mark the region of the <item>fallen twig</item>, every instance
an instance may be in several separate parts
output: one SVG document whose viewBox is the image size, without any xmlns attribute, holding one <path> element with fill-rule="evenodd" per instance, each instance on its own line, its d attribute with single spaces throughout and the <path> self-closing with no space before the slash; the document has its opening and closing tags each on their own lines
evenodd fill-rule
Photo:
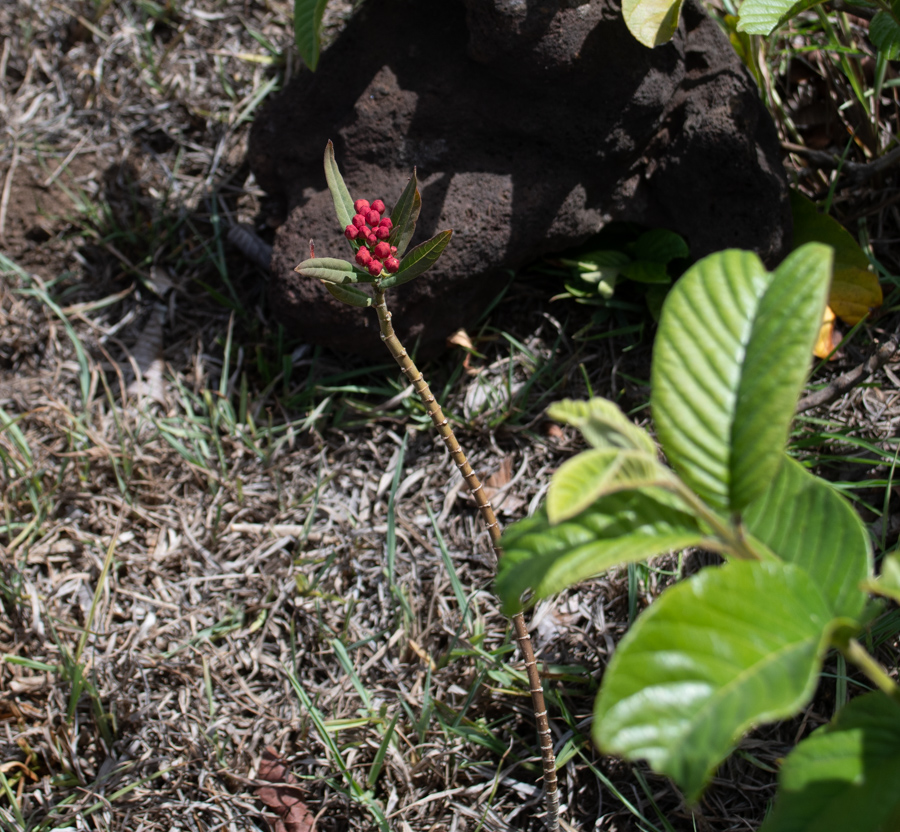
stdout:
<svg viewBox="0 0 900 832">
<path fill-rule="evenodd" d="M 849 371 L 835 378 L 824 388 L 804 397 L 799 401 L 796 412 L 801 413 L 818 406 L 829 404 L 857 385 L 861 383 L 873 373 L 886 364 L 897 353 L 898 347 L 897 338 L 893 336 L 888 340 L 879 346 L 873 355 L 866 361 Z"/>
</svg>

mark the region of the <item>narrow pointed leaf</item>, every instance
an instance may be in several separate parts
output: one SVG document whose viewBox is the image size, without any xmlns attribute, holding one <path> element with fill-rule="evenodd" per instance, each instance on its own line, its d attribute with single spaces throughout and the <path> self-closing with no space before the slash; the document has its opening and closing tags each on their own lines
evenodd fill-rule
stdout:
<svg viewBox="0 0 900 832">
<path fill-rule="evenodd" d="M 327 282 L 323 284 L 330 294 L 340 301 L 352 306 L 364 308 L 372 305 L 372 298 L 357 288 L 350 286 L 337 285 Z"/>
<path fill-rule="evenodd" d="M 335 158 L 333 143 L 329 140 L 326 146 L 324 163 L 326 179 L 333 201 L 338 221 L 343 229 L 350 224 L 355 211 L 353 205 L 353 200 L 344 182 Z"/>
<path fill-rule="evenodd" d="M 861 615 L 867 597 L 859 585 L 871 575 L 872 567 L 871 547 L 868 533 L 855 510 L 830 484 L 806 471 L 798 462 L 786 457 L 777 476 L 765 493 L 746 508 L 744 518 L 748 531 L 764 543 L 783 560 L 803 568 L 817 585 L 828 602 L 833 615 L 854 618 Z"/>
<path fill-rule="evenodd" d="M 803 386 L 822 317 L 831 273 L 831 250 L 824 245 L 809 244 L 791 254 L 774 273 L 767 273 L 756 254 L 732 250 L 711 255 L 693 266 L 672 289 L 664 306 L 653 354 L 651 404 L 659 439 L 672 466 L 685 482 L 709 504 L 721 510 L 737 512 L 764 492 L 778 471 L 797 399 Z"/>
<path fill-rule="evenodd" d="M 401 285 L 419 276 L 430 268 L 437 260 L 451 239 L 452 230 L 447 230 L 413 248 L 402 260 L 398 271 L 380 282 L 383 289 L 391 288 Z"/>
<path fill-rule="evenodd" d="M 788 563 L 735 561 L 718 568 L 709 568 L 665 591 L 640 617 L 621 641 L 607 669 L 595 707 L 594 738 L 603 752 L 648 761 L 655 770 L 671 777 L 684 789 L 688 802 L 695 802 L 718 764 L 729 754 L 739 737 L 752 726 L 794 715 L 812 696 L 828 641 L 831 616 L 827 602 L 803 570 Z"/>
<path fill-rule="evenodd" d="M 315 71 L 319 60 L 321 43 L 321 23 L 327 0 L 295 0 L 294 9 L 294 37 L 300 55 L 304 62 L 311 71 Z"/>
<path fill-rule="evenodd" d="M 421 198 L 417 186 L 416 168 L 414 168 L 409 182 L 394 207 L 390 216 L 393 226 L 389 241 L 391 245 L 397 246 L 397 256 L 402 257 L 414 233 L 417 221 L 421 208 Z"/>
<path fill-rule="evenodd" d="M 679 20 L 682 0 L 623 0 L 622 7 L 623 16 L 628 29 L 637 40 L 644 45 L 651 48 L 669 42 L 676 31 Z"/>
<path fill-rule="evenodd" d="M 352 264 L 343 260 L 332 258 L 313 258 L 302 262 L 293 270 L 305 277 L 317 279 L 334 284 L 344 284 L 362 282 L 373 282 L 374 278 L 358 269 Z"/>
<path fill-rule="evenodd" d="M 779 791 L 773 811 L 759 832 L 849 832 L 892 832 L 900 827 L 900 706 L 881 691 L 857 697 L 841 710 L 833 723 L 815 732 L 796 747 L 785 760 L 779 775 Z"/>
<path fill-rule="evenodd" d="M 656 446 L 649 433 L 632 422 L 617 405 L 608 400 L 597 397 L 588 401 L 564 400 L 555 403 L 548 408 L 548 414 L 552 419 L 577 427 L 588 443 L 597 448 L 611 447 L 643 451 L 655 457 L 657 452 Z"/>
<path fill-rule="evenodd" d="M 657 459 L 644 451 L 624 450 L 613 448 L 601 448 L 585 451 L 566 461 L 552 477 L 546 500 L 546 508 L 549 521 L 554 524 L 567 520 L 582 512 L 597 500 L 609 494 L 651 486 L 664 487 L 673 481 L 674 477 Z"/>
<path fill-rule="evenodd" d="M 505 554 L 500 562 L 495 587 L 506 613 L 510 614 L 521 608 L 520 599 L 523 592 L 530 590 L 535 598 L 547 597 L 576 582 L 592 577 L 620 564 L 637 561 L 674 550 L 702 543 L 703 535 L 696 520 L 674 497 L 658 489 L 615 493 L 599 500 L 581 514 L 557 525 L 551 525 L 544 512 L 516 523 L 504 534 L 502 543 Z"/>
</svg>

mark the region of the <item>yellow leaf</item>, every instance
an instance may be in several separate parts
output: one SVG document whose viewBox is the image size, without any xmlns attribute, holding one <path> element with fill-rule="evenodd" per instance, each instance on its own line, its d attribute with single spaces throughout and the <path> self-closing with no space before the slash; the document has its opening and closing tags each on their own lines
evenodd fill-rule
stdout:
<svg viewBox="0 0 900 832">
<path fill-rule="evenodd" d="M 634 37 L 644 45 L 651 48 L 668 42 L 673 37 L 678 25 L 683 0 L 623 0 L 622 11 L 626 25 Z"/>
<path fill-rule="evenodd" d="M 870 311 L 883 303 L 883 296 L 876 275 L 869 270 L 869 260 L 850 233 L 830 216 L 819 213 L 814 203 L 795 191 L 790 194 L 794 226 L 793 233 L 793 248 L 814 240 L 832 246 L 835 252 L 832 283 L 829 299 L 829 305 L 834 314 L 850 326 L 855 325 Z"/>
<path fill-rule="evenodd" d="M 863 319 L 872 309 L 881 305 L 883 301 L 882 291 L 876 275 L 870 271 L 851 266 L 841 268 L 835 267 L 829 298 L 829 306 L 840 319 L 851 326 Z"/>
<path fill-rule="evenodd" d="M 818 358 L 823 359 L 829 356 L 833 351 L 835 346 L 834 341 L 834 328 L 835 312 L 828 306 L 824 311 L 822 324 L 818 338 L 814 348 L 814 355 Z M 832 356 L 832 360 L 836 357 L 837 356 Z"/>
</svg>

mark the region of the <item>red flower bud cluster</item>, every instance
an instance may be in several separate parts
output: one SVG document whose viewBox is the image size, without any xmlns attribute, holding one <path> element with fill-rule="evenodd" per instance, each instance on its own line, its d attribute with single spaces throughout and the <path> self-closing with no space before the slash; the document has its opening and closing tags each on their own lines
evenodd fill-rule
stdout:
<svg viewBox="0 0 900 832">
<path fill-rule="evenodd" d="M 378 198 L 370 204 L 367 200 L 359 199 L 354 204 L 355 214 L 344 232 L 346 238 L 360 245 L 356 255 L 356 263 L 374 277 L 378 277 L 384 269 L 391 275 L 399 270 L 400 262 L 395 256 L 398 247 L 390 245 L 387 241 L 394 225 L 389 217 L 381 217 L 385 210 L 385 203 Z"/>
</svg>

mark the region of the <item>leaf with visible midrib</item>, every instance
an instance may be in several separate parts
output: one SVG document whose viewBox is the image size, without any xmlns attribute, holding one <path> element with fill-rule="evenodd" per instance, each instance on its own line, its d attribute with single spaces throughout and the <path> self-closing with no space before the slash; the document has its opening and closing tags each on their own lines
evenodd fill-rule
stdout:
<svg viewBox="0 0 900 832">
<path fill-rule="evenodd" d="M 622 7 L 623 17 L 630 32 L 640 43 L 651 48 L 669 42 L 677 29 L 683 0 L 623 0 Z"/>
<path fill-rule="evenodd" d="M 436 262 L 449 242 L 452 236 L 452 230 L 447 230 L 420 244 L 407 253 L 401 262 L 399 270 L 389 277 L 381 280 L 381 285 L 383 289 L 393 288 L 403 284 L 419 276 L 429 269 Z"/>
<path fill-rule="evenodd" d="M 768 0 L 744 0 L 740 7 L 737 31 L 767 36 L 777 28 L 803 11 L 820 4 L 825 0 Z"/>
<path fill-rule="evenodd" d="M 588 401 L 562 400 L 551 405 L 547 412 L 551 418 L 578 428 L 587 442 L 596 448 L 614 447 L 618 448 L 640 450 L 655 457 L 657 452 L 655 444 L 647 431 L 634 424 L 614 402 L 596 396 Z"/>
<path fill-rule="evenodd" d="M 786 758 L 779 774 L 779 790 L 773 810 L 759 832 L 894 832 L 900 825 L 900 706 L 880 691 L 857 697 L 841 710 L 833 723 L 817 731 L 798 745 Z"/>
<path fill-rule="evenodd" d="M 421 208 L 421 197 L 417 187 L 416 169 L 414 167 L 412 176 L 393 209 L 390 216 L 393 226 L 389 239 L 390 244 L 397 247 L 396 257 L 402 257 L 414 233 L 417 221 Z"/>
<path fill-rule="evenodd" d="M 600 498 L 612 493 L 652 486 L 666 487 L 674 478 L 670 471 L 661 464 L 654 455 L 641 451 L 612 448 L 600 448 L 585 451 L 566 461 L 553 475 L 547 494 L 546 505 L 548 519 L 555 524 L 568 519 L 578 514 Z"/>
<path fill-rule="evenodd" d="M 324 163 L 326 179 L 333 201 L 337 217 L 342 229 L 351 223 L 352 217 L 355 213 L 353 200 L 341 174 L 335 158 L 333 143 L 329 140 L 326 146 Z"/>
<path fill-rule="evenodd" d="M 819 244 L 808 244 L 791 254 L 774 273 L 767 273 L 756 254 L 733 250 L 714 254 L 695 264 L 675 285 L 665 303 L 654 348 L 651 379 L 651 406 L 660 444 L 679 476 L 700 496 L 717 509 L 737 513 L 766 489 L 778 471 L 797 399 L 805 381 L 825 304 L 831 272 L 831 249 Z"/>
<path fill-rule="evenodd" d="M 295 0 L 294 11 L 294 30 L 295 42 L 302 59 L 311 71 L 315 71 L 320 56 L 321 34 L 321 23 L 327 0 Z"/>
<path fill-rule="evenodd" d="M 761 497 L 746 507 L 744 518 L 748 531 L 764 543 L 780 558 L 803 568 L 817 584 L 830 604 L 834 615 L 856 618 L 862 611 L 867 597 L 859 586 L 872 572 L 871 546 L 869 536 L 856 511 L 830 484 L 808 472 L 795 460 L 786 456 L 776 479 Z"/>
<path fill-rule="evenodd" d="M 594 738 L 603 752 L 649 761 L 654 770 L 672 777 L 684 790 L 689 802 L 696 801 L 716 766 L 729 754 L 740 735 L 751 726 L 791 716 L 809 700 L 815 689 L 832 619 L 828 604 L 804 571 L 788 563 L 739 561 L 708 569 L 666 590 L 639 618 L 620 643 L 606 671 L 595 709 Z"/>
<path fill-rule="evenodd" d="M 312 258 L 301 262 L 293 270 L 305 277 L 321 280 L 328 283 L 337 284 L 344 284 L 362 282 L 368 283 L 373 282 L 374 278 L 358 269 L 350 263 L 336 258 Z"/>
<path fill-rule="evenodd" d="M 544 512 L 523 520 L 508 529 L 502 539 L 504 555 L 499 564 L 495 588 L 503 603 L 504 612 L 510 614 L 519 610 L 521 593 L 531 590 L 535 598 L 547 597 L 578 581 L 597 575 L 617 565 L 702 543 L 704 537 L 695 518 L 681 508 L 681 503 L 671 495 L 659 489 L 648 489 L 612 494 L 599 500 L 579 515 L 556 525 L 551 525 Z"/>
</svg>

